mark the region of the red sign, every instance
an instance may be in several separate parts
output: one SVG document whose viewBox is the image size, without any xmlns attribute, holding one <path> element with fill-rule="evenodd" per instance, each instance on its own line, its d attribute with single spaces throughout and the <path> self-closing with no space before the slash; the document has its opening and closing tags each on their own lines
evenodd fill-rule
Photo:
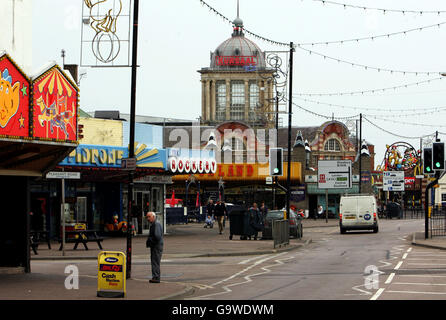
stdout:
<svg viewBox="0 0 446 320">
<path fill-rule="evenodd" d="M 216 65 L 219 66 L 249 66 L 247 65 L 255 66 L 257 63 L 257 57 L 255 56 L 216 56 Z"/>
<path fill-rule="evenodd" d="M 326 181 L 325 174 L 320 174 L 319 177 L 319 183 L 326 183 Z"/>
<path fill-rule="evenodd" d="M 415 177 L 405 177 L 404 180 L 405 184 L 408 185 L 413 185 L 415 182 Z"/>
<path fill-rule="evenodd" d="M 65 76 L 56 65 L 46 72 L 34 82 L 33 98 L 34 100 L 33 125 L 33 136 L 39 138 L 62 141 L 77 141 L 77 119 L 78 97 L 78 90 Z"/>
<path fill-rule="evenodd" d="M 9 57 L 9 56 L 5 54 L 0 57 L 0 136 L 5 136 L 15 138 L 29 137 L 29 106 L 30 82 L 27 78 Z"/>
<path fill-rule="evenodd" d="M 122 265 L 113 265 L 101 264 L 100 267 L 100 271 L 117 272 L 122 272 Z"/>
</svg>

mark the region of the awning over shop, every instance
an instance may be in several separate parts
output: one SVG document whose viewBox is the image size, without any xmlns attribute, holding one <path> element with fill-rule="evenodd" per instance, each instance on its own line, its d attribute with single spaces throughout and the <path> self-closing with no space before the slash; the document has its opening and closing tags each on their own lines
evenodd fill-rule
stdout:
<svg viewBox="0 0 446 320">
<path fill-rule="evenodd" d="M 11 139 L 0 138 L 0 175 L 29 176 L 42 176 L 43 173 L 49 171 L 56 164 L 66 157 L 77 144 L 69 143 L 53 143 L 46 141 L 39 141 Z"/>
</svg>

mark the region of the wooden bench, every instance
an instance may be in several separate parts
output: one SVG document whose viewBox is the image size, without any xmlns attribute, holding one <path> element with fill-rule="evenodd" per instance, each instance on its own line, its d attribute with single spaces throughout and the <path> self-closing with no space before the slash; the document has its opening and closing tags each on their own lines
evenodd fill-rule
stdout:
<svg viewBox="0 0 446 320">
<path fill-rule="evenodd" d="M 76 250 L 79 244 L 82 243 L 85 249 L 89 251 L 87 244 L 89 242 L 96 242 L 98 245 L 99 249 L 103 250 L 101 243 L 104 239 L 101 237 L 97 236 L 97 231 L 93 230 L 84 230 L 82 231 L 66 231 L 65 234 L 65 243 L 75 243 L 73 250 Z M 62 250 L 63 246 L 62 239 L 59 239 L 60 246 L 59 251 Z M 71 237 L 68 236 L 73 236 Z"/>
</svg>

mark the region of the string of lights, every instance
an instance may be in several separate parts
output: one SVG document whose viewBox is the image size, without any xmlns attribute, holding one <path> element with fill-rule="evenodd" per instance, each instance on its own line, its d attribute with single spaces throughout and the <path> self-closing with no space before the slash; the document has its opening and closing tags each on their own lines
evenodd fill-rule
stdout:
<svg viewBox="0 0 446 320">
<path fill-rule="evenodd" d="M 299 45 L 296 46 L 296 47 L 311 54 L 319 56 L 324 58 L 325 59 L 336 61 L 339 63 L 347 64 L 353 66 L 351 67 L 356 67 L 363 68 L 366 70 L 374 70 L 380 72 L 388 72 L 392 74 L 401 74 L 406 75 L 410 74 L 415 75 L 428 75 L 441 74 L 441 72 L 427 71 L 409 71 L 389 69 L 385 68 L 381 68 L 365 65 L 352 62 L 329 56 L 303 47 Z"/>
<path fill-rule="evenodd" d="M 333 115 L 331 116 L 324 115 L 310 110 L 297 104 L 294 102 L 293 101 L 293 105 L 306 112 L 311 114 L 322 118 L 329 119 L 345 120 L 357 118 L 359 117 L 359 114 L 353 115 L 354 116 L 337 117 Z M 284 101 L 286 102 L 289 100 L 285 98 Z"/>
<path fill-rule="evenodd" d="M 300 97 L 293 97 L 306 102 L 310 103 L 314 103 L 320 105 L 326 105 L 332 107 L 337 107 L 345 109 L 359 110 L 370 111 L 395 112 L 402 111 L 405 113 L 404 114 L 398 115 L 393 114 L 392 117 L 406 117 L 426 114 L 428 112 L 439 112 L 446 111 L 446 106 L 440 107 L 396 107 L 392 106 L 376 108 L 377 107 L 359 106 L 348 106 L 337 104 L 330 103 L 308 99 Z"/>
<path fill-rule="evenodd" d="M 279 46 L 284 46 L 289 47 L 290 44 L 288 43 L 281 42 L 275 41 L 259 35 L 245 28 L 242 29 L 248 34 L 260 40 Z M 202 5 L 208 7 L 209 10 L 224 20 L 232 25 L 233 21 L 228 18 L 222 14 L 203 0 L 199 0 Z"/>
<path fill-rule="evenodd" d="M 445 78 L 443 77 L 439 77 L 435 78 L 422 81 L 411 83 L 395 86 L 383 88 L 375 89 L 363 90 L 347 92 L 323 93 L 298 93 L 292 96 L 333 96 L 354 95 L 358 95 L 362 94 L 363 95 L 369 93 L 376 93 L 399 89 L 402 88 L 406 88 L 412 86 L 417 86 L 439 80 L 443 80 Z"/>
<path fill-rule="evenodd" d="M 362 115 L 366 116 L 379 120 L 381 120 L 394 123 L 401 125 L 419 126 L 426 127 L 439 128 L 437 127 L 444 128 L 446 127 L 446 125 L 440 125 L 426 124 L 410 122 L 404 122 L 391 119 L 387 118 L 383 118 L 382 116 L 371 115 L 367 114 L 364 114 Z"/>
<path fill-rule="evenodd" d="M 419 15 L 428 14 L 435 14 L 440 15 L 446 13 L 446 11 L 440 10 L 412 10 L 396 9 L 392 9 L 373 7 L 368 7 L 348 4 L 340 3 L 332 1 L 324 0 L 314 0 L 312 1 L 322 2 L 323 5 L 328 4 L 333 5 L 342 6 L 345 8 L 343 9 L 350 8 L 368 10 L 381 11 L 383 14 L 388 13 L 396 13 L 407 14 L 405 13 L 414 14 L 421 14 Z"/>
<path fill-rule="evenodd" d="M 446 22 L 441 22 L 439 23 L 421 27 L 414 28 L 402 31 L 384 34 L 366 37 L 331 41 L 300 43 L 295 44 L 298 46 L 313 45 L 311 46 L 317 45 L 342 44 L 352 42 L 356 42 L 369 40 L 373 40 L 381 38 L 389 38 L 391 37 L 409 33 L 416 31 L 421 31 L 427 29 L 436 27 L 440 28 L 444 24 L 446 24 Z M 244 31 L 250 35 L 256 38 L 269 43 L 280 46 L 289 46 L 289 43 L 281 42 L 269 39 L 265 37 L 259 35 L 245 28 L 244 27 Z M 227 23 L 231 24 L 234 22 L 204 1 L 205 0 L 200 0 L 200 3 L 205 6 L 212 12 L 221 18 Z"/>
<path fill-rule="evenodd" d="M 319 45 L 342 44 L 352 42 L 356 42 L 369 40 L 373 40 L 383 38 L 389 38 L 394 36 L 403 35 L 416 31 L 421 31 L 427 29 L 436 27 L 440 28 L 443 24 L 446 24 L 446 22 L 443 22 L 439 23 L 422 27 L 414 28 L 402 31 L 385 34 L 378 35 L 359 38 L 332 41 L 314 42 L 303 43 L 297 44 L 302 46 L 307 45 L 312 45 L 310 46 Z"/>
<path fill-rule="evenodd" d="M 377 125 L 368 119 L 366 118 L 368 117 L 363 116 L 363 119 L 369 123 L 373 126 L 382 131 L 389 134 L 400 138 L 407 139 L 419 139 L 431 136 L 436 134 L 434 133 L 416 137 L 412 136 L 405 136 L 397 134 L 393 132 L 387 130 Z"/>
</svg>

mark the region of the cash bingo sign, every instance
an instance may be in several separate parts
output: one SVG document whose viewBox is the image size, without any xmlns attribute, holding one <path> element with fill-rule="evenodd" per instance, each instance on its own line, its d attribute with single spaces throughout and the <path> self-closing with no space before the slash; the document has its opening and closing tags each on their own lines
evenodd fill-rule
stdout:
<svg viewBox="0 0 446 320">
<path fill-rule="evenodd" d="M 117 298 L 125 297 L 126 291 L 126 266 L 125 264 L 126 258 L 124 253 L 115 251 L 103 251 L 98 256 L 98 282 L 97 295 L 98 297 Z"/>
<path fill-rule="evenodd" d="M 168 160 L 168 166 L 169 170 L 173 173 L 177 173 L 182 174 L 180 173 L 189 174 L 189 173 L 196 174 L 206 174 L 210 173 L 215 174 L 217 170 L 217 163 L 215 159 L 207 158 L 201 159 L 203 158 L 196 158 L 174 157 L 170 157 Z"/>
</svg>

